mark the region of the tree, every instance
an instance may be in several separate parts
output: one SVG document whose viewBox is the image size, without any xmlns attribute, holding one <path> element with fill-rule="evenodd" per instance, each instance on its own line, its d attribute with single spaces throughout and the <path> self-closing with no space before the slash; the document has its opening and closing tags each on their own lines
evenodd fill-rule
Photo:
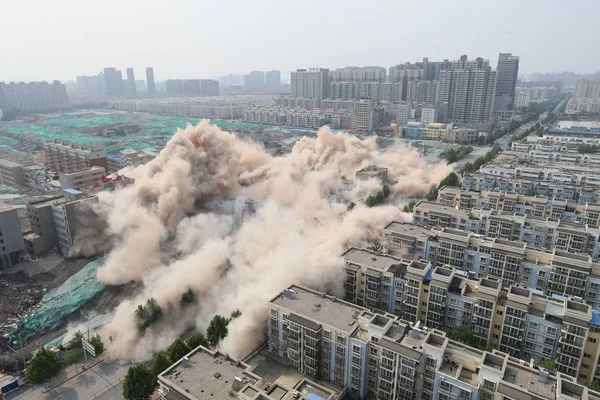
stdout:
<svg viewBox="0 0 600 400">
<path fill-rule="evenodd" d="M 207 348 L 211 347 L 209 342 L 203 334 L 198 332 L 191 336 L 188 340 L 188 344 L 191 349 L 194 349 L 198 347 L 198 346 L 202 346 Z"/>
<path fill-rule="evenodd" d="M 184 308 L 193 303 L 194 303 L 195 299 L 195 295 L 191 288 L 189 288 L 182 296 L 180 302 L 182 308 Z"/>
<path fill-rule="evenodd" d="M 536 196 L 538 194 L 536 189 L 534 188 L 536 187 L 530 187 L 525 194 L 527 196 Z"/>
<path fill-rule="evenodd" d="M 371 245 L 367 247 L 367 250 L 374 252 L 381 253 L 383 250 L 383 246 L 377 241 L 376 241 L 371 244 Z"/>
<path fill-rule="evenodd" d="M 123 384 L 123 395 L 126 400 L 149 400 L 154 392 L 156 384 L 156 380 L 151 371 L 147 369 L 144 365 L 140 364 L 129 368 Z"/>
<path fill-rule="evenodd" d="M 242 313 L 239 309 L 237 309 L 231 313 L 231 319 L 234 319 L 239 317 L 243 314 Z"/>
<path fill-rule="evenodd" d="M 41 347 L 32 359 L 27 368 L 26 372 L 26 376 L 29 382 L 35 384 L 39 384 L 44 382 L 55 376 L 62 368 L 61 362 L 57 354 L 51 350 Z"/>
<path fill-rule="evenodd" d="M 464 325 L 458 327 L 452 328 L 445 326 L 440 328 L 440 330 L 444 331 L 450 339 L 456 340 L 460 342 L 468 345 L 474 347 L 476 347 L 478 343 L 474 335 L 471 327 Z"/>
<path fill-rule="evenodd" d="M 104 344 L 99 334 L 94 335 L 90 340 L 90 345 L 91 343 L 94 348 L 94 350 L 96 354 L 96 356 L 101 355 L 104 350 Z"/>
<path fill-rule="evenodd" d="M 207 338 L 211 346 L 214 347 L 219 343 L 219 341 L 226 337 L 228 333 L 228 324 L 230 320 L 224 317 L 219 315 L 215 315 L 211 321 L 207 330 Z"/>
<path fill-rule="evenodd" d="M 548 359 L 544 359 L 540 361 L 539 366 L 551 372 L 555 370 L 555 362 L 552 361 Z"/>
<path fill-rule="evenodd" d="M 144 330 L 151 325 L 162 318 L 162 310 L 154 298 L 147 299 L 145 306 L 139 304 L 135 312 L 138 328 L 140 332 Z"/>
<path fill-rule="evenodd" d="M 438 190 L 436 187 L 432 187 L 428 193 L 426 198 L 427 198 L 428 201 L 433 201 L 437 200 L 438 194 Z"/>
<path fill-rule="evenodd" d="M 458 175 L 456 173 L 452 172 L 450 174 L 439 183 L 438 188 L 442 188 L 444 186 L 451 186 L 456 187 L 460 186 L 459 179 Z"/>
<path fill-rule="evenodd" d="M 73 334 L 73 338 L 71 341 L 71 347 L 74 348 L 81 348 L 82 346 L 82 340 L 84 336 L 82 332 L 79 330 Z"/>
<path fill-rule="evenodd" d="M 412 213 L 414 210 L 414 206 L 416 205 L 416 201 L 413 200 L 408 203 L 408 204 L 404 206 L 402 210 L 403 212 Z"/>
<path fill-rule="evenodd" d="M 391 192 L 391 191 L 388 185 L 386 184 L 384 184 L 382 188 L 382 192 L 384 199 L 390 196 Z"/>
<path fill-rule="evenodd" d="M 349 211 L 352 211 L 353 209 L 356 205 L 354 202 L 350 202 L 347 207 L 348 212 Z"/>
<path fill-rule="evenodd" d="M 599 385 L 598 381 L 595 380 L 593 381 L 589 381 L 585 382 L 585 386 L 586 386 L 590 389 L 597 392 L 600 392 L 600 383 Z"/>
<path fill-rule="evenodd" d="M 186 342 L 179 338 L 178 337 L 171 345 L 167 350 L 170 361 L 174 363 L 178 361 L 191 351 L 190 346 Z"/>
<path fill-rule="evenodd" d="M 78 363 L 81 359 L 83 355 L 81 348 L 75 348 L 75 349 L 69 352 L 62 360 L 62 365 L 66 367 L 67 366 L 72 365 Z"/>
<path fill-rule="evenodd" d="M 167 356 L 164 352 L 159 352 L 154 358 L 152 366 L 150 370 L 153 376 L 156 377 L 161 373 L 172 365 Z"/>
</svg>

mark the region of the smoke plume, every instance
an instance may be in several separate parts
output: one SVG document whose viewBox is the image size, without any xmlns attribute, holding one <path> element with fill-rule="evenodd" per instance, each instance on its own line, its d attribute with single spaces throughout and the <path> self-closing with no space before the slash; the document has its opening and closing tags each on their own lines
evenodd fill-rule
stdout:
<svg viewBox="0 0 600 400">
<path fill-rule="evenodd" d="M 349 246 L 366 246 L 379 238 L 382 227 L 391 220 L 408 220 L 410 216 L 392 205 L 367 208 L 363 200 L 382 188 L 377 179 L 357 180 L 354 172 L 369 165 L 387 166 L 391 192 L 388 205 L 398 198 L 422 196 L 452 170 L 444 163 L 426 164 L 415 149 L 402 144 L 379 150 L 374 138 L 363 140 L 344 134 L 334 134 L 327 128 L 320 129 L 316 138 L 305 137 L 298 141 L 290 154 L 272 157 L 259 145 L 247 142 L 204 122 L 177 131 L 157 158 L 144 165 L 123 172 L 136 182 L 113 193 L 101 193 L 95 212 L 106 221 L 100 234 L 82 236 L 75 247 L 90 253 L 94 248 L 103 251 L 109 237 L 112 248 L 97 275 L 100 280 L 110 286 L 139 281 L 140 291 L 116 309 L 114 320 L 105 327 L 104 335 L 113 338 L 107 349 L 110 357 L 129 360 L 147 360 L 155 351 L 163 350 L 177 337 L 192 326 L 204 331 L 214 314 L 228 315 L 238 308 L 243 314 L 230 323 L 228 336 L 221 344 L 222 350 L 240 358 L 264 340 L 267 302 L 284 288 L 295 283 L 339 295 L 343 295 L 344 263 L 340 255 Z M 154 298 L 163 310 L 163 317 L 140 334 L 133 312 L 149 298 Z M 189 288 L 195 293 L 195 304 L 181 306 L 181 297 Z M 231 202 L 229 207 L 236 212 L 225 212 L 219 205 L 225 200 Z M 254 201 L 255 213 L 248 208 L 248 199 Z"/>
</svg>

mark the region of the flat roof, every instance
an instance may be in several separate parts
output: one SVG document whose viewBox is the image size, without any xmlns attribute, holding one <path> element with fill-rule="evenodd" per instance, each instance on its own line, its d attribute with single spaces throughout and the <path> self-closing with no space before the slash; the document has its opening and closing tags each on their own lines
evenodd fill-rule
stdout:
<svg viewBox="0 0 600 400">
<path fill-rule="evenodd" d="M 503 379 L 505 381 L 519 387 L 525 392 L 531 393 L 548 399 L 552 398 L 556 395 L 555 390 L 555 383 L 550 380 L 546 383 L 541 382 L 539 379 L 539 373 L 521 368 L 512 363 L 508 363 Z"/>
<path fill-rule="evenodd" d="M 1 165 L 12 168 L 17 167 L 21 167 L 22 165 L 18 163 L 8 160 L 4 159 L 0 159 L 0 165 Z"/>
<path fill-rule="evenodd" d="M 63 189 L 63 191 L 70 194 L 77 195 L 82 194 L 83 192 L 73 189 Z"/>
<path fill-rule="evenodd" d="M 293 285 L 287 290 L 293 290 L 293 296 L 286 296 L 282 293 L 270 301 L 272 304 L 286 308 L 302 318 L 317 321 L 321 324 L 326 324 L 350 334 L 355 330 L 358 322 L 358 315 L 367 309 L 339 299 L 299 286 Z"/>
<path fill-rule="evenodd" d="M 347 262 L 354 263 L 363 266 L 383 271 L 386 271 L 392 267 L 401 264 L 402 260 L 394 257 L 375 253 L 368 250 L 351 247 L 351 248 L 345 251 L 342 255 Z"/>
<path fill-rule="evenodd" d="M 405 234 L 414 235 L 415 233 L 424 236 L 428 236 L 432 230 L 430 228 L 426 228 L 407 222 L 403 222 L 391 221 L 383 230 L 388 230 L 395 233 L 401 234 Z"/>
<path fill-rule="evenodd" d="M 243 385 L 250 383 L 252 379 L 257 380 L 257 376 L 248 372 L 249 365 L 234 360 L 219 352 L 215 352 L 199 347 L 187 355 L 188 360 L 182 359 L 159 375 L 159 380 L 184 394 L 188 394 L 199 400 L 232 400 L 230 392 L 236 378 L 244 379 Z"/>
</svg>

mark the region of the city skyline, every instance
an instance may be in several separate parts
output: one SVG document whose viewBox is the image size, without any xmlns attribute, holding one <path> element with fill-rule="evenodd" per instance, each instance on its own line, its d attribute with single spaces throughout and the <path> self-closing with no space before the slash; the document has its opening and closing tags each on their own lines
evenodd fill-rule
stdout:
<svg viewBox="0 0 600 400">
<path fill-rule="evenodd" d="M 592 21 L 600 9 L 600 4 L 593 1 L 579 2 L 576 7 L 562 2 L 512 2 L 490 10 L 473 1 L 457 2 L 436 2 L 425 7 L 414 1 L 390 2 L 366 15 L 359 3 L 345 2 L 343 13 L 335 4 L 287 3 L 283 6 L 264 1 L 250 4 L 234 2 L 230 7 L 184 1 L 177 7 L 153 1 L 120 3 L 111 0 L 101 8 L 74 8 L 69 0 L 50 4 L 36 0 L 36 5 L 15 3 L 5 5 L 7 14 L 15 16 L 0 27 L 0 33 L 12 38 L 3 51 L 3 58 L 12 62 L 4 66 L 0 80 L 72 80 L 79 75 L 89 75 L 106 65 L 124 69 L 130 66 L 141 72 L 148 65 L 158 70 L 157 81 L 176 78 L 214 77 L 230 73 L 243 74 L 253 70 L 280 70 L 285 81 L 290 72 L 301 66 L 321 67 L 332 69 L 349 65 L 378 65 L 388 68 L 392 65 L 428 57 L 432 60 L 451 59 L 463 54 L 488 58 L 494 66 L 499 52 L 511 52 L 522 57 L 521 73 L 572 71 L 586 73 L 598 71 L 600 55 L 586 51 L 572 37 L 594 37 L 599 28 Z M 293 21 L 311 21 L 311 25 L 323 28 L 306 30 L 304 35 L 283 35 Z M 323 40 L 331 26 L 331 12 L 340 13 L 335 29 L 337 39 L 334 46 Z M 191 16 L 211 15 L 198 24 L 188 23 Z M 40 29 L 45 30 L 44 41 L 37 35 Z M 259 50 L 256 43 L 270 43 Z M 44 68 L 40 69 L 39 59 L 44 59 Z M 556 57 L 556 49 L 560 49 L 562 56 Z M 480 11 L 473 16 L 473 7 Z"/>
</svg>

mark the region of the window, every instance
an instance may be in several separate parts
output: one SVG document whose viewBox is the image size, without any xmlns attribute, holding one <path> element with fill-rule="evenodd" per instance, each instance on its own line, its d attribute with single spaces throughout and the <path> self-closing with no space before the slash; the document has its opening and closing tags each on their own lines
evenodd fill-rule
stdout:
<svg viewBox="0 0 600 400">
<path fill-rule="evenodd" d="M 581 366 L 582 368 L 589 369 L 589 365 L 584 363 L 582 363 Z"/>
<path fill-rule="evenodd" d="M 503 312 L 499 310 L 497 310 L 496 313 L 498 315 L 503 315 Z"/>
<path fill-rule="evenodd" d="M 501 329 L 501 326 L 496 324 L 494 324 L 494 329 L 499 329 L 497 330 Z"/>
<path fill-rule="evenodd" d="M 588 342 L 595 343 L 597 342 L 597 339 L 589 337 L 588 338 Z"/>
<path fill-rule="evenodd" d="M 594 357 L 592 355 L 588 353 L 584 353 L 584 357 L 586 358 L 590 358 Z"/>
</svg>

